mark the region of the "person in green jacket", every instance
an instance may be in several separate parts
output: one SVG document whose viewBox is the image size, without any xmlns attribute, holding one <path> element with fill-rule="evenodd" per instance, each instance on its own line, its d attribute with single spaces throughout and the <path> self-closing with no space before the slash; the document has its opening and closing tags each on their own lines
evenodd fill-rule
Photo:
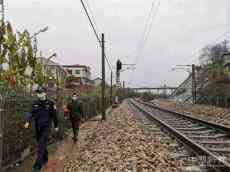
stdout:
<svg viewBox="0 0 230 172">
<path fill-rule="evenodd" d="M 82 103 L 79 98 L 77 94 L 75 92 L 72 96 L 72 100 L 71 101 L 66 107 L 67 111 L 66 116 L 68 113 L 68 116 L 71 122 L 73 131 L 73 139 L 74 143 L 76 143 L 78 139 L 78 136 L 80 124 L 82 116 L 83 116 Z"/>
</svg>

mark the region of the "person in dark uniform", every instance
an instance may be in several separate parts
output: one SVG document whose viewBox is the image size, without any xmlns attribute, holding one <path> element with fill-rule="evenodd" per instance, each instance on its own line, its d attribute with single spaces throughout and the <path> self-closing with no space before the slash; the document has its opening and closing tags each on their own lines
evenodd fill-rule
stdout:
<svg viewBox="0 0 230 172">
<path fill-rule="evenodd" d="M 34 118 L 35 122 L 36 139 L 38 144 L 37 151 L 37 157 L 33 167 L 33 172 L 39 172 L 42 168 L 42 166 L 48 162 L 48 154 L 47 147 L 48 139 L 50 131 L 52 124 L 52 120 L 54 123 L 54 127 L 56 132 L 58 132 L 58 121 L 55 104 L 51 101 L 47 99 L 46 89 L 42 87 L 38 87 L 37 91 L 36 89 L 38 100 L 34 101 L 31 112 L 30 112 L 26 114 L 27 118 L 27 120 L 24 127 L 29 128 L 32 118 Z"/>
<path fill-rule="evenodd" d="M 82 103 L 79 99 L 76 93 L 75 92 L 72 96 L 72 100 L 66 107 L 66 111 L 65 115 L 67 116 L 68 113 L 68 116 L 71 122 L 73 131 L 73 141 L 76 142 L 77 142 L 78 138 L 79 129 L 81 120 L 83 113 L 82 107 Z"/>
</svg>

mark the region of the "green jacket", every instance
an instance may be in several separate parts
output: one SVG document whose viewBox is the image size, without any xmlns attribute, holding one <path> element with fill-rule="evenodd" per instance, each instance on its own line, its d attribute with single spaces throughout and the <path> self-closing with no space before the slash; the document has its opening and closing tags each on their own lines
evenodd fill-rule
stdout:
<svg viewBox="0 0 230 172">
<path fill-rule="evenodd" d="M 82 106 L 82 102 L 79 100 L 72 100 L 72 102 L 67 105 L 67 107 L 70 112 L 70 120 L 81 120 L 83 113 Z"/>
</svg>

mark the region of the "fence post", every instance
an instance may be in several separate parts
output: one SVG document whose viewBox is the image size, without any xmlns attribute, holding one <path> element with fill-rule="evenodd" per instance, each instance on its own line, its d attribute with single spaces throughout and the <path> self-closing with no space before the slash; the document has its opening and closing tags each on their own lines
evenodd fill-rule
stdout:
<svg viewBox="0 0 230 172">
<path fill-rule="evenodd" d="M 4 120 L 3 117 L 4 119 L 3 110 L 3 99 L 0 99 L 0 172 L 2 168 L 3 154 L 3 124 Z"/>
</svg>

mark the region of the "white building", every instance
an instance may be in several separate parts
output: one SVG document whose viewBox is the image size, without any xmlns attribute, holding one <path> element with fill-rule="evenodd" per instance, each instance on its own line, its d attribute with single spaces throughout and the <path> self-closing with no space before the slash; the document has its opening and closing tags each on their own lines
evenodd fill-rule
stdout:
<svg viewBox="0 0 230 172">
<path fill-rule="evenodd" d="M 78 65 L 63 65 L 62 67 L 67 71 L 68 75 L 68 76 L 72 76 L 78 78 L 84 78 L 90 80 L 91 80 L 91 68 L 88 66 L 84 65 L 80 65 L 76 64 Z"/>
<path fill-rule="evenodd" d="M 54 78 L 54 79 L 58 79 L 65 80 L 65 79 L 67 75 L 67 71 L 59 64 L 51 60 L 41 57 L 40 56 L 37 60 L 38 63 L 42 64 L 42 65 L 44 68 L 45 73 L 51 72 Z"/>
<path fill-rule="evenodd" d="M 78 65 L 65 65 L 61 66 L 67 71 L 67 74 L 70 79 L 69 81 L 68 79 L 67 85 L 72 85 L 72 87 L 79 86 L 92 86 L 91 75 L 91 69 L 90 67 L 85 65 L 81 65 L 77 64 Z"/>
<path fill-rule="evenodd" d="M 61 82 L 62 80 L 64 83 L 67 75 L 67 71 L 59 64 L 49 59 L 47 59 L 43 57 L 38 57 L 37 59 L 37 63 L 41 64 L 45 73 L 46 74 L 50 73 L 52 74 L 52 78 L 49 78 L 48 85 L 48 87 L 53 88 L 55 88 L 57 85 L 57 81 Z M 29 78 L 33 77 L 32 76 L 33 69 L 32 69 L 28 64 L 24 73 L 24 75 L 28 77 Z M 3 63 L 5 64 L 0 65 L 0 69 L 1 68 L 4 70 L 8 70 L 9 66 L 7 63 Z M 37 84 L 33 84 L 33 89 L 34 91 L 37 87 Z M 27 84 L 28 89 L 32 89 L 30 87 L 32 86 L 28 85 Z"/>
</svg>

